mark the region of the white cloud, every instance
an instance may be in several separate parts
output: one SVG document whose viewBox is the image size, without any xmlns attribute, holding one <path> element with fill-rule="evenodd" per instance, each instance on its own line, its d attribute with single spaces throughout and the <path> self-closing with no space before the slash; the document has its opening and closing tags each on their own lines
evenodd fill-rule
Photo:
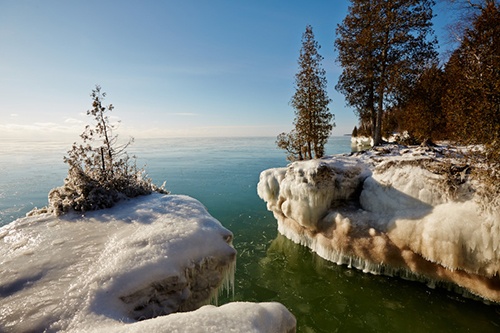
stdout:
<svg viewBox="0 0 500 333">
<path fill-rule="evenodd" d="M 64 122 L 68 124 L 79 124 L 83 123 L 83 121 L 78 119 L 72 118 L 67 118 Z"/>
<path fill-rule="evenodd" d="M 14 123 L 0 124 L 0 138 L 30 138 L 39 140 L 50 139 L 62 139 L 76 137 L 81 131 L 81 126 L 77 126 L 74 124 L 67 124 L 61 123 L 61 124 L 50 122 L 38 122 L 34 123 Z"/>
<path fill-rule="evenodd" d="M 36 122 L 38 123 L 33 123 L 33 126 L 40 128 L 53 129 L 57 127 L 57 125 L 56 123 L 48 122 Z"/>
<path fill-rule="evenodd" d="M 19 116 L 19 115 L 15 113 L 11 113 L 13 114 L 10 114 L 10 117 L 14 118 Z"/>
</svg>

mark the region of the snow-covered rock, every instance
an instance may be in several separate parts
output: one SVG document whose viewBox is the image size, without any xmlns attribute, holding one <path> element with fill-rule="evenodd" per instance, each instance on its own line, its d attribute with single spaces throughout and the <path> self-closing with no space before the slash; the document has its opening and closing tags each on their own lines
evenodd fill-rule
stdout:
<svg viewBox="0 0 500 333">
<path fill-rule="evenodd" d="M 312 160 L 292 163 L 286 168 L 278 168 L 266 170 L 261 173 L 258 189 L 259 196 L 267 202 L 268 209 L 276 214 L 285 216 L 292 219 L 302 226 L 315 231 L 319 227 L 318 222 L 324 217 L 332 205 L 343 202 L 356 195 L 369 171 L 362 161 L 345 157 L 333 159 Z"/>
<path fill-rule="evenodd" d="M 291 333 L 295 332 L 296 321 L 294 316 L 280 303 L 257 303 L 236 302 L 226 304 L 220 307 L 216 307 L 211 305 L 206 305 L 195 311 L 184 313 L 177 313 L 166 316 L 161 316 L 150 320 L 146 320 L 131 324 L 114 324 L 109 327 L 100 327 L 97 329 L 87 331 L 96 333 L 104 331 L 108 333 L 120 333 L 125 332 L 132 333 L 157 332 L 180 333 L 207 333 L 212 332 L 214 333 L 225 332 L 258 333 L 266 332 L 271 333 L 276 332 Z"/>
<path fill-rule="evenodd" d="M 278 229 L 282 234 L 296 242 L 307 246 L 326 259 L 340 264 L 344 264 L 377 274 L 400 275 L 404 277 L 424 281 L 433 286 L 436 282 L 449 286 L 459 286 L 465 294 L 469 293 L 496 302 L 500 302 L 500 207 L 492 207 L 484 211 L 475 192 L 475 184 L 464 176 L 452 184 L 444 171 L 446 163 L 441 152 L 423 147 L 404 150 L 397 146 L 389 146 L 361 154 L 339 156 L 313 161 L 291 163 L 288 167 L 263 171 L 258 186 L 258 193 L 278 220 Z"/>
<path fill-rule="evenodd" d="M 351 137 L 351 144 L 361 149 L 362 148 L 368 148 L 372 147 L 374 142 L 373 139 L 374 138 L 362 136 L 357 136 L 355 137 Z"/>
<path fill-rule="evenodd" d="M 196 310 L 218 295 L 220 287 L 232 289 L 236 254 L 232 244 L 233 235 L 208 213 L 202 204 L 190 197 L 156 194 L 120 202 L 114 208 L 86 213 L 84 217 L 73 212 L 57 218 L 48 214 L 20 219 L 0 229 L 0 332 L 62 331 L 171 332 L 191 331 L 202 332 L 226 331 L 226 327 L 235 327 L 235 332 L 261 331 L 275 332 L 274 328 L 280 327 L 282 332 L 288 332 L 295 328 L 295 319 L 283 306 L 275 304 L 238 304 L 219 307 L 206 307 Z M 236 314 L 237 309 L 248 309 L 247 315 Z"/>
</svg>

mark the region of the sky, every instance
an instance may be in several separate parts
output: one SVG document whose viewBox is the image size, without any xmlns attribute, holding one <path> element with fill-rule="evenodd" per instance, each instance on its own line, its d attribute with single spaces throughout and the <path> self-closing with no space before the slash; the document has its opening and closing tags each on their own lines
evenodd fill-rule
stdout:
<svg viewBox="0 0 500 333">
<path fill-rule="evenodd" d="M 91 106 L 90 92 L 98 83 L 107 94 L 105 103 L 114 105 L 115 109 L 110 113 L 112 120 L 120 123 L 117 134 L 137 137 L 275 136 L 292 129 L 294 111 L 289 102 L 295 91 L 294 76 L 299 67 L 297 62 L 306 25 L 311 25 L 323 57 L 322 67 L 327 71 L 328 94 L 332 101 L 329 106 L 335 117 L 334 135 L 349 134 L 358 122 L 353 110 L 347 107 L 343 96 L 334 89 L 341 71 L 334 48 L 335 30 L 347 14 L 349 1 L 237 0 L 93 1 L 62 0 L 28 1 L 0 0 L 0 138 L 33 139 L 56 139 L 77 138 L 86 124 L 93 120 L 85 113 Z M 435 10 L 435 32 L 441 44 L 451 15 L 445 5 L 439 3 Z"/>
</svg>

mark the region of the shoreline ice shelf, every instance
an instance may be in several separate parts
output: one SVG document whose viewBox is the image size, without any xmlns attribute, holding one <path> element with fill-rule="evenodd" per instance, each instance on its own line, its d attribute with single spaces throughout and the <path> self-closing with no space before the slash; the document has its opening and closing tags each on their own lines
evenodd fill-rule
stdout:
<svg viewBox="0 0 500 333">
<path fill-rule="evenodd" d="M 409 149 L 392 145 L 362 153 L 339 155 L 316 160 L 294 162 L 285 168 L 268 169 L 261 173 L 257 191 L 277 220 L 279 232 L 293 241 L 308 247 L 325 259 L 376 274 L 395 275 L 408 279 L 426 282 L 430 287 L 439 286 L 454 290 L 471 297 L 479 297 L 484 300 L 500 303 L 500 209 L 495 201 L 487 208 L 476 193 L 481 184 L 466 175 L 466 170 L 457 171 L 452 185 L 444 170 L 458 160 L 445 157 L 444 148 L 416 147 Z"/>
<path fill-rule="evenodd" d="M 173 331 L 208 332 L 223 331 L 229 328 L 236 332 L 291 332 L 295 330 L 295 317 L 280 303 L 230 303 L 220 307 L 206 305 L 212 298 L 216 298 L 221 287 L 230 290 L 233 286 L 236 252 L 232 245 L 233 234 L 208 213 L 201 203 L 187 196 L 153 194 L 119 202 L 114 208 L 80 214 L 71 213 L 58 217 L 46 214 L 19 219 L 0 229 L 0 332 L 42 331 L 46 332 L 65 331 L 92 332 L 169 332 Z"/>
</svg>

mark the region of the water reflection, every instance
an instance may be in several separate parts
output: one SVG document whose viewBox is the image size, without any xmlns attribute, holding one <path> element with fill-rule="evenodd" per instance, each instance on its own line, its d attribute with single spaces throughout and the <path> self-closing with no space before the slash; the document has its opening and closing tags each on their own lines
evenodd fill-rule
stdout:
<svg viewBox="0 0 500 333">
<path fill-rule="evenodd" d="M 430 290 L 425 285 L 393 278 L 368 274 L 331 263 L 310 252 L 307 248 L 296 244 L 279 234 L 270 244 L 264 257 L 259 259 L 248 272 L 254 278 L 248 287 L 252 290 L 256 301 L 278 301 L 286 305 L 298 319 L 298 332 L 430 332 L 467 332 L 472 331 L 497 332 L 500 325 L 499 306 L 488 306 L 478 302 L 464 299 L 454 294 L 441 290 Z"/>
</svg>

